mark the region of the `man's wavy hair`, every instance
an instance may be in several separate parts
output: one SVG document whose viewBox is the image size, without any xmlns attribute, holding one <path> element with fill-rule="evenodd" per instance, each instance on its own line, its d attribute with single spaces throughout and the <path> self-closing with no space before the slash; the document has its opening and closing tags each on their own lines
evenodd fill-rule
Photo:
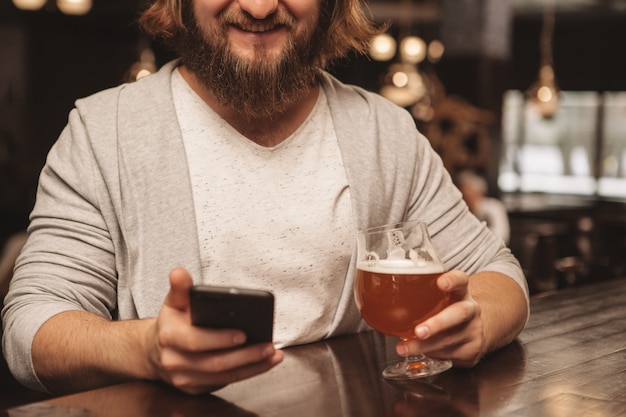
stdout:
<svg viewBox="0 0 626 417">
<path fill-rule="evenodd" d="M 368 50 L 370 38 L 381 32 L 384 28 L 375 24 L 365 14 L 361 0 L 322 0 L 320 18 L 320 33 L 324 34 L 320 51 L 319 62 L 323 69 L 330 63 L 348 56 L 350 52 L 364 53 Z M 179 54 L 186 29 L 183 17 L 183 3 L 192 0 L 155 0 L 140 17 L 139 22 L 147 34 L 160 41 L 168 48 Z"/>
</svg>

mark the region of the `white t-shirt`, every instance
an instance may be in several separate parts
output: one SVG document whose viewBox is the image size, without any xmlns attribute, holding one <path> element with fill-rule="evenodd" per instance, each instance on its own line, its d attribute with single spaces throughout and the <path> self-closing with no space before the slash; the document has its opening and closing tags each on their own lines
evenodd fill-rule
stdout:
<svg viewBox="0 0 626 417">
<path fill-rule="evenodd" d="M 185 146 L 193 191 L 201 255 L 203 283 L 269 290 L 274 293 L 276 301 L 274 339 L 278 346 L 306 343 L 325 337 L 335 315 L 352 251 L 354 228 L 347 180 L 325 94 L 321 89 L 317 103 L 305 122 L 287 139 L 275 147 L 262 147 L 244 137 L 221 118 L 197 95 L 176 70 L 172 83 L 175 104 Z"/>
</svg>

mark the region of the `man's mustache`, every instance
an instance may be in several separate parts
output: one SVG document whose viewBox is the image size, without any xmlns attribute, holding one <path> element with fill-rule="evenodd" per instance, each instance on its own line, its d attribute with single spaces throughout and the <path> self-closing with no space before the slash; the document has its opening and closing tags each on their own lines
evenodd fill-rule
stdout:
<svg viewBox="0 0 626 417">
<path fill-rule="evenodd" d="M 219 23 L 225 27 L 228 26 L 234 26 L 246 30 L 254 31 L 260 27 L 261 27 L 265 30 L 275 29 L 279 27 L 284 27 L 291 30 L 295 25 L 296 19 L 287 11 L 284 8 L 280 7 L 272 14 L 263 19 L 259 19 L 255 18 L 245 11 L 243 11 L 234 7 L 231 7 L 223 11 L 218 17 Z"/>
</svg>

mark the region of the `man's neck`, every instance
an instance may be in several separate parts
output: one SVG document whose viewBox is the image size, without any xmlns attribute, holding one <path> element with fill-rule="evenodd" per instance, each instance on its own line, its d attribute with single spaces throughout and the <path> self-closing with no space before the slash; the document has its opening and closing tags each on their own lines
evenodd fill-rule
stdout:
<svg viewBox="0 0 626 417">
<path fill-rule="evenodd" d="M 251 118 L 231 107 L 225 106 L 218 102 L 210 90 L 203 85 L 194 74 L 184 66 L 179 67 L 181 75 L 198 95 L 221 117 L 242 135 L 261 146 L 272 147 L 281 143 L 297 130 L 300 125 L 304 122 L 314 107 L 319 93 L 319 85 L 312 87 L 298 100 L 283 112 L 278 112 L 270 117 Z"/>
</svg>

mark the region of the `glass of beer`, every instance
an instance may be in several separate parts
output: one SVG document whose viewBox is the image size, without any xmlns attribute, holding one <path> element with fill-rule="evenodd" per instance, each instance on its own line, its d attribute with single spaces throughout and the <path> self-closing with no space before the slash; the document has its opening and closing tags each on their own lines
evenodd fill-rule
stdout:
<svg viewBox="0 0 626 417">
<path fill-rule="evenodd" d="M 432 246 L 425 221 L 410 221 L 371 228 L 357 232 L 358 255 L 354 291 L 356 304 L 363 318 L 373 329 L 390 336 L 394 336 L 406 340 L 416 337 L 414 332 L 416 325 L 436 314 L 449 305 L 449 295 L 438 288 L 436 281 L 444 271 L 444 267 Z M 450 368 L 453 364 L 448 360 L 436 360 L 421 354 L 417 356 L 410 356 L 384 370 L 383 376 L 389 379 L 402 380 L 419 378 L 438 374 Z"/>
</svg>

